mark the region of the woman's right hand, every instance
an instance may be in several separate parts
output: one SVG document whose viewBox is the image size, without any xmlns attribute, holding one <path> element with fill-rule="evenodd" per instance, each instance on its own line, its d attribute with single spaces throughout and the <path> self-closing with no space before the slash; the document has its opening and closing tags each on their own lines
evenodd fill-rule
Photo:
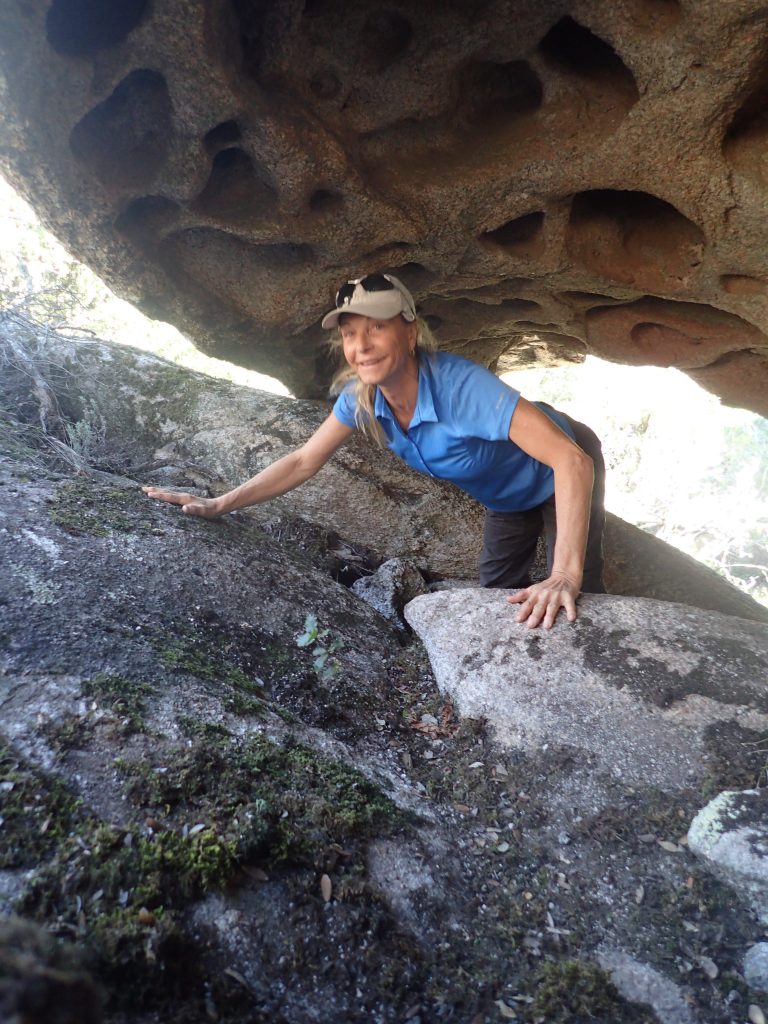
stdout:
<svg viewBox="0 0 768 1024">
<path fill-rule="evenodd" d="M 145 486 L 141 488 L 147 496 L 154 499 L 182 506 L 183 513 L 209 519 L 216 518 L 222 514 L 219 500 L 215 498 L 205 498 L 185 493 L 159 489 L 152 486 Z"/>
</svg>

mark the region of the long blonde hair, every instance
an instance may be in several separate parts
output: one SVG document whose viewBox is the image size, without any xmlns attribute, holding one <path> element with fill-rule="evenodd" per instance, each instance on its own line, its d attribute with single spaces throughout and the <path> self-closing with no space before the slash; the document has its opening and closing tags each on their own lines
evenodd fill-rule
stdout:
<svg viewBox="0 0 768 1024">
<path fill-rule="evenodd" d="M 342 364 L 332 380 L 330 387 L 330 395 L 338 395 L 351 380 L 355 381 L 354 395 L 355 399 L 355 421 L 357 426 L 369 438 L 381 448 L 387 447 L 387 438 L 376 418 L 374 412 L 376 385 L 364 384 L 357 375 L 354 369 L 347 364 L 344 358 L 340 332 L 332 335 L 329 342 L 332 351 L 341 353 Z M 417 335 L 415 353 L 417 360 L 421 360 L 425 354 L 437 350 L 437 342 L 423 317 L 416 316 Z"/>
</svg>

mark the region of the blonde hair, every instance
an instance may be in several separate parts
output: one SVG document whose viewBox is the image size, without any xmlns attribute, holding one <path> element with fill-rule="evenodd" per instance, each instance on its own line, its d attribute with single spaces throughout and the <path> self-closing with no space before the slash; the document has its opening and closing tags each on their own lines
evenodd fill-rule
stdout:
<svg viewBox="0 0 768 1024">
<path fill-rule="evenodd" d="M 387 438 L 375 416 L 374 409 L 376 390 L 376 385 L 364 384 L 357 375 L 354 369 L 347 364 L 343 356 L 343 346 L 340 333 L 335 333 L 329 340 L 330 349 L 341 353 L 342 364 L 332 380 L 330 387 L 330 395 L 338 395 L 350 381 L 355 381 L 354 393 L 355 401 L 355 421 L 357 426 L 364 434 L 381 448 L 387 447 Z M 437 342 L 425 320 L 418 315 L 415 322 L 417 329 L 417 335 L 415 353 L 417 360 L 421 360 L 424 354 L 437 351 Z"/>
</svg>

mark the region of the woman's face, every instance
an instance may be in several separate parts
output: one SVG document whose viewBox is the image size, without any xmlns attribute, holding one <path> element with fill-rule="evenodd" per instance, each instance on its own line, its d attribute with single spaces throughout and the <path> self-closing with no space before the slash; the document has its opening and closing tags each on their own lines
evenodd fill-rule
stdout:
<svg viewBox="0 0 768 1024">
<path fill-rule="evenodd" d="M 415 361 L 410 354 L 416 343 L 417 327 L 412 323 L 406 323 L 400 315 L 388 320 L 375 319 L 355 314 L 344 314 L 340 321 L 340 331 L 345 358 L 363 383 L 390 388 L 395 387 L 404 376 L 412 375 Z"/>
</svg>

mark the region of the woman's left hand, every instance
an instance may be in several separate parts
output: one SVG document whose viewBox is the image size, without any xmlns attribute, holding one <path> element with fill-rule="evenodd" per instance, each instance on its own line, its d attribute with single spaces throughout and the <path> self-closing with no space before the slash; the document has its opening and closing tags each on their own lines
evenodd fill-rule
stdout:
<svg viewBox="0 0 768 1024">
<path fill-rule="evenodd" d="M 507 599 L 508 603 L 522 605 L 515 619 L 520 623 L 527 622 L 527 628 L 537 628 L 540 624 L 548 629 L 552 627 L 560 608 L 565 608 L 567 621 L 573 621 L 577 618 L 576 603 L 580 591 L 574 582 L 560 576 L 554 576 L 523 589 Z"/>
</svg>

